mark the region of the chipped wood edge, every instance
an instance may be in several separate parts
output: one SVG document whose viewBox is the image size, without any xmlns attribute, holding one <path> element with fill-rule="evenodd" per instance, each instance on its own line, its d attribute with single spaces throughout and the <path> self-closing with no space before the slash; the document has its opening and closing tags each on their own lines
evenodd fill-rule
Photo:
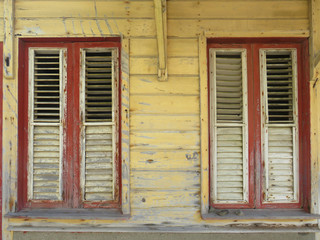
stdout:
<svg viewBox="0 0 320 240">
<path fill-rule="evenodd" d="M 13 60 L 14 54 L 14 0 L 4 0 L 4 34 L 3 61 L 3 69 L 4 77 L 8 79 L 13 79 L 14 77 L 14 58 Z"/>
<path fill-rule="evenodd" d="M 130 147 L 129 124 L 130 126 L 129 117 L 129 113 L 130 109 L 129 106 L 130 102 L 129 97 L 129 52 L 129 39 L 124 37 L 123 36 L 121 44 L 121 88 L 120 92 L 121 96 L 121 169 L 121 177 L 122 181 L 121 194 L 121 206 L 123 214 L 130 214 L 131 209 L 130 204 Z"/>
<path fill-rule="evenodd" d="M 201 158 L 200 162 L 201 168 L 201 213 L 202 217 L 208 213 L 209 207 L 209 139 L 208 116 L 208 78 L 207 71 L 208 73 L 207 66 L 207 39 L 205 34 L 201 34 L 198 39 L 199 51 L 199 66 L 200 88 L 200 127 L 201 125 L 200 133 L 201 135 L 200 140 Z"/>
</svg>

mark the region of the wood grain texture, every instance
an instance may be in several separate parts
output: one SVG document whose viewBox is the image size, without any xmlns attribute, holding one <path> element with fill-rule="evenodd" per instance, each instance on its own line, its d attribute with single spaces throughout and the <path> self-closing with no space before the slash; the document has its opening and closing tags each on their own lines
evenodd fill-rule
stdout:
<svg viewBox="0 0 320 240">
<path fill-rule="evenodd" d="M 196 38 L 176 38 L 170 39 L 169 37 L 168 42 L 168 49 L 167 53 L 169 57 L 181 56 L 192 57 L 198 57 L 197 40 Z M 131 47 L 131 49 L 130 56 L 134 57 L 135 56 L 156 56 L 157 54 L 157 44 L 156 39 L 135 38 L 130 41 Z"/>
<path fill-rule="evenodd" d="M 200 203 L 199 191 L 195 190 L 188 190 L 180 191 L 182 190 L 172 191 L 165 190 L 153 191 L 146 191 L 140 190 L 133 193 L 132 204 L 133 208 L 138 209 L 150 209 L 155 207 L 160 208 L 167 208 L 179 206 L 184 207 L 198 207 Z"/>
<path fill-rule="evenodd" d="M 131 81 L 132 81 L 130 89 L 131 94 L 148 95 L 199 95 L 199 78 L 196 76 L 175 76 L 171 75 L 168 77 L 168 81 L 159 83 L 156 75 L 136 75 L 131 77 Z"/>
<path fill-rule="evenodd" d="M 130 96 L 129 92 L 130 86 L 130 64 L 129 59 L 130 45 L 130 41 L 127 37 L 122 39 L 121 64 L 121 87 L 120 85 L 122 99 L 121 97 L 121 157 L 120 162 L 121 160 L 121 208 L 123 214 L 130 214 L 131 210 L 130 187 L 130 133 L 129 135 L 130 127 Z"/>
<path fill-rule="evenodd" d="M 132 114 L 130 123 L 131 125 L 131 130 L 144 131 L 199 131 L 200 127 L 199 117 L 196 115 L 160 115 L 156 116 L 150 115 Z"/>
<path fill-rule="evenodd" d="M 147 190 L 156 190 L 154 189 L 161 190 L 181 190 L 186 189 L 190 190 L 192 189 L 196 190 L 199 188 L 200 180 L 200 173 L 196 171 L 181 172 L 169 171 L 159 171 L 155 172 L 145 171 L 131 171 L 131 186 L 133 190 L 142 189 Z"/>
<path fill-rule="evenodd" d="M 68 1 L 63 1 L 59 0 L 55 1 L 48 1 L 18 0 L 16 3 L 16 8 L 17 16 L 24 18 L 57 18 L 61 17 L 66 18 L 105 18 L 109 17 L 114 18 L 154 18 L 153 3 L 152 1 L 83 1 L 79 2 L 74 0 Z"/>
<path fill-rule="evenodd" d="M 131 102 L 130 111 L 133 113 L 159 114 L 199 114 L 199 97 L 195 96 L 173 96 L 175 97 L 159 96 L 156 97 L 152 96 L 148 96 L 133 95 L 131 98 Z"/>
<path fill-rule="evenodd" d="M 209 152 L 210 154 L 209 145 L 209 118 L 208 87 L 208 82 L 207 47 L 207 40 L 204 34 L 201 34 L 198 39 L 199 59 L 199 66 L 200 88 L 200 121 L 201 151 L 201 157 L 200 161 L 201 169 L 201 205 L 200 210 L 202 216 L 208 212 L 209 208 L 209 167 Z"/>
<path fill-rule="evenodd" d="M 244 1 L 242 2 L 234 0 L 232 1 L 187 1 L 183 2 L 179 1 L 168 1 L 168 15 L 169 19 L 177 18 L 188 19 L 257 19 L 308 19 L 308 6 L 307 1 L 299 1 L 301 0 L 291 1 L 288 5 L 288 1 L 270 1 L 266 0 L 258 1 Z"/>
<path fill-rule="evenodd" d="M 227 35 L 231 32 L 236 31 L 245 33 L 259 30 L 259 31 L 267 33 L 270 32 L 275 32 L 274 36 L 277 36 L 276 33 L 280 33 L 283 31 L 287 32 L 305 30 L 309 30 L 309 23 L 308 19 L 265 19 L 261 20 L 257 19 L 239 19 L 235 20 L 231 19 L 203 19 L 196 21 L 189 19 L 168 19 L 168 36 L 173 37 L 193 37 L 200 33 L 203 31 L 217 32 L 215 31 L 223 32 Z"/>
<path fill-rule="evenodd" d="M 166 131 L 162 132 L 154 131 L 139 132 L 131 131 L 130 136 L 130 146 L 132 150 L 143 149 L 155 149 L 153 150 L 162 149 L 168 150 L 173 149 L 192 149 L 197 150 L 199 149 L 200 141 L 199 133 L 196 131 L 192 132 L 186 131 L 178 131 Z"/>
<path fill-rule="evenodd" d="M 200 167 L 199 163 L 200 155 L 200 150 L 190 150 L 184 149 L 159 151 L 149 149 L 151 150 L 131 150 L 131 157 L 132 158 L 131 165 L 132 169 L 156 171 L 160 169 L 165 170 L 178 170 L 182 171 L 191 170 L 196 170 L 198 171 Z"/>
</svg>

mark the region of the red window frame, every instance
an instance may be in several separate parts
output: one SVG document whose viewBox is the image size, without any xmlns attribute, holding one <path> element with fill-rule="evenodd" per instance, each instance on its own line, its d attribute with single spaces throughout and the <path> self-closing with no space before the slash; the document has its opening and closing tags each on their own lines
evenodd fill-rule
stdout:
<svg viewBox="0 0 320 240">
<path fill-rule="evenodd" d="M 215 204 L 212 202 L 211 193 L 209 193 L 211 207 L 219 209 L 226 209 L 239 208 L 243 209 L 250 208 L 257 208 L 261 209 L 270 208 L 302 208 L 306 211 L 309 211 L 311 194 L 310 185 L 310 103 L 309 82 L 309 63 L 308 40 L 304 38 L 267 38 L 263 39 L 245 38 L 217 38 L 213 39 L 208 39 L 207 50 L 207 60 L 209 57 L 209 48 L 243 48 L 247 50 L 247 70 L 248 74 L 247 78 L 248 94 L 248 140 L 249 176 L 248 180 L 249 194 L 249 200 L 247 204 Z M 298 82 L 298 100 L 299 154 L 299 201 L 296 203 L 263 203 L 263 167 L 261 153 L 261 107 L 260 84 L 259 48 L 297 48 Z M 210 110 L 210 74 L 208 71 L 208 92 L 209 112 Z M 209 130 L 209 157 L 212 150 L 210 146 L 211 132 Z M 209 116 L 209 129 L 211 129 L 210 122 L 210 113 Z M 209 172 L 209 180 L 213 173 Z M 210 62 L 208 61 L 208 70 Z"/>
<path fill-rule="evenodd" d="M 18 96 L 18 114 L 19 112 L 18 124 L 18 210 L 26 208 L 120 208 L 121 200 L 121 163 L 120 159 L 121 147 L 120 141 L 121 137 L 121 98 L 120 90 L 121 80 L 120 76 L 121 68 L 120 64 L 121 48 L 120 38 L 70 38 L 66 39 L 47 38 L 43 39 L 20 39 L 19 44 Z M 66 94 L 67 98 L 66 103 L 66 116 L 64 130 L 66 137 L 66 144 L 63 148 L 63 171 L 62 175 L 63 185 L 63 200 L 59 201 L 43 200 L 28 200 L 28 120 L 28 67 L 29 60 L 28 51 L 30 47 L 37 48 L 45 47 L 48 48 L 63 48 L 67 49 L 67 75 Z M 116 125 L 118 126 L 117 131 L 115 169 L 116 167 L 115 199 L 111 201 L 82 201 L 81 197 L 80 178 L 80 150 L 80 128 L 81 124 L 80 113 L 80 48 L 117 48 L 119 57 L 118 81 L 117 94 L 119 104 L 116 111 L 118 111 Z"/>
</svg>

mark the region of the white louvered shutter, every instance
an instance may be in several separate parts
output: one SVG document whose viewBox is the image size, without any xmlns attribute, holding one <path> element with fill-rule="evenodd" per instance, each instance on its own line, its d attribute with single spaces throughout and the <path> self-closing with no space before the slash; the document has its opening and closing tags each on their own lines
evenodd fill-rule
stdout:
<svg viewBox="0 0 320 240">
<path fill-rule="evenodd" d="M 212 154 L 211 173 L 212 171 L 211 184 L 211 195 L 214 203 L 244 203 L 248 202 L 248 120 L 247 111 L 247 84 L 246 53 L 246 49 L 210 49 L 211 102 L 211 118 L 212 130 L 211 134 Z"/>
<path fill-rule="evenodd" d="M 81 82 L 82 86 L 81 93 L 81 100 L 82 136 L 82 172 L 81 176 L 82 194 L 83 201 L 105 201 L 114 199 L 115 169 L 114 163 L 116 153 L 115 149 L 116 139 L 116 101 L 115 81 L 117 76 L 116 72 L 117 66 L 117 51 L 113 49 L 81 49 L 82 60 L 81 65 Z"/>
<path fill-rule="evenodd" d="M 290 49 L 286 50 L 276 49 L 262 49 L 260 52 L 260 60 L 262 64 L 261 75 L 261 82 L 263 87 L 262 102 L 262 138 L 263 143 L 262 147 L 264 166 L 264 202 L 286 203 L 298 201 L 298 147 L 297 88 L 297 64 L 296 49 Z"/>
<path fill-rule="evenodd" d="M 65 50 L 59 49 L 30 49 L 29 52 L 29 148 L 28 167 L 29 171 L 28 176 L 28 199 L 33 200 L 62 200 L 62 153 L 63 131 L 62 127 L 63 109 L 63 92 L 65 75 L 63 68 L 66 64 L 66 60 L 63 56 Z"/>
</svg>

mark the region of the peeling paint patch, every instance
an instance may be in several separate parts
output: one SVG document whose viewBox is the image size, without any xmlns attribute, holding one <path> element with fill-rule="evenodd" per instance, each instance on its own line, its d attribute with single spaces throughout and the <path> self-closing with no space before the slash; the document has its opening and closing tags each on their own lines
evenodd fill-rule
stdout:
<svg viewBox="0 0 320 240">
<path fill-rule="evenodd" d="M 144 102 L 143 102 L 139 102 L 139 104 L 149 106 L 152 105 Z"/>
<path fill-rule="evenodd" d="M 112 29 L 107 19 L 106 15 L 104 15 L 105 19 L 104 17 L 106 25 L 109 30 L 110 34 L 114 34 L 113 33 Z"/>
<path fill-rule="evenodd" d="M 93 36 L 95 36 L 96 35 L 93 30 L 92 27 L 91 22 L 89 22 L 90 29 Z"/>
<path fill-rule="evenodd" d="M 75 35 L 76 31 L 74 21 L 72 20 L 73 31 L 75 32 L 73 32 Z"/>
<path fill-rule="evenodd" d="M 65 18 L 62 19 L 62 20 L 65 30 L 66 34 L 68 34 L 68 30 L 67 30 Z"/>
<path fill-rule="evenodd" d="M 7 88 L 7 92 L 12 96 L 13 100 L 17 103 L 17 98 L 14 96 L 9 87 L 9 85 L 7 85 L 6 88 Z"/>
<path fill-rule="evenodd" d="M 143 151 L 145 152 L 141 152 L 141 154 L 153 155 L 157 152 L 151 151 Z"/>
<path fill-rule="evenodd" d="M 154 137 L 146 136 L 139 136 L 139 137 L 147 139 L 156 139 Z"/>
<path fill-rule="evenodd" d="M 151 83 L 153 82 L 151 80 L 143 79 L 138 79 L 144 82 Z"/>
<path fill-rule="evenodd" d="M 40 29 L 42 28 L 38 27 L 24 27 L 24 28 L 21 32 L 22 35 L 42 35 L 46 33 Z"/>
<path fill-rule="evenodd" d="M 82 32 L 83 35 L 86 36 L 85 31 L 84 33 L 83 22 L 84 21 L 80 20 L 80 24 Z M 79 19 L 81 17 L 79 13 Z"/>
</svg>

